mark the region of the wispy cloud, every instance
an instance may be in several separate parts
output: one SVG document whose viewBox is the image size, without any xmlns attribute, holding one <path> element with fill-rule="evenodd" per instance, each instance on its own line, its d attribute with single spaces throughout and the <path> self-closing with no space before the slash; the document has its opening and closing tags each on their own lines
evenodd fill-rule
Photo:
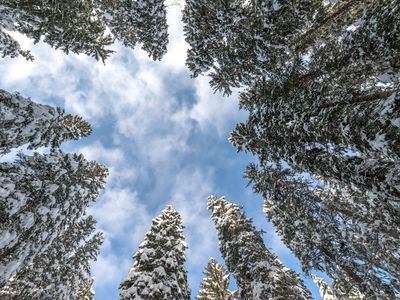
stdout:
<svg viewBox="0 0 400 300">
<path fill-rule="evenodd" d="M 230 128 L 227 127 L 231 125 L 233 119 L 234 120 L 244 119 L 245 113 L 238 111 L 238 94 L 236 90 L 229 98 L 214 93 L 209 86 L 209 78 L 207 77 L 199 76 L 194 82 L 196 94 L 196 99 L 198 100 L 193 108 L 190 112 L 190 116 L 197 121 L 202 130 L 216 130 L 219 136 L 223 136 Z"/>
<path fill-rule="evenodd" d="M 131 257 L 127 256 L 121 257 L 120 254 L 115 252 L 111 243 L 110 240 L 106 239 L 101 248 L 100 255 L 97 260 L 92 266 L 92 272 L 94 279 L 96 296 L 94 297 L 97 299 L 117 299 L 118 292 L 117 288 L 119 283 L 126 275 L 131 265 Z M 110 287 L 114 287 L 111 291 Z"/>
<path fill-rule="evenodd" d="M 172 188 L 171 201 L 173 205 L 179 212 L 182 216 L 184 225 L 190 234 L 187 237 L 189 248 L 189 254 L 188 259 L 189 263 L 198 266 L 198 264 L 212 254 L 215 250 L 218 244 L 215 230 L 211 220 L 209 211 L 207 209 L 207 196 L 211 194 L 214 188 L 213 177 L 212 170 L 203 170 L 199 169 L 190 169 L 183 170 L 175 177 L 175 181 Z"/>
</svg>

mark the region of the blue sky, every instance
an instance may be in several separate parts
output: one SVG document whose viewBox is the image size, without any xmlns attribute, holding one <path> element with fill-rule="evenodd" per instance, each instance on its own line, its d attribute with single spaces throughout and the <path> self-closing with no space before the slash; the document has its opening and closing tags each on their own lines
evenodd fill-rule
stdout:
<svg viewBox="0 0 400 300">
<path fill-rule="evenodd" d="M 106 188 L 97 202 L 89 211 L 98 221 L 98 228 L 104 232 L 106 237 L 98 261 L 92 264 L 95 281 L 96 300 L 117 299 L 119 283 L 126 275 L 133 262 L 131 258 L 150 226 L 152 218 L 156 217 L 166 205 L 171 204 L 182 214 L 188 246 L 187 265 L 193 300 L 197 293 L 204 269 L 210 257 L 215 257 L 221 262 L 215 230 L 206 207 L 207 195 L 225 196 L 230 201 L 244 205 L 247 215 L 252 218 L 257 228 L 266 231 L 264 238 L 266 244 L 286 265 L 299 271 L 299 264 L 279 240 L 262 212 L 262 199 L 253 193 L 242 176 L 245 166 L 254 158 L 250 155 L 238 154 L 226 139 L 235 124 L 246 118 L 246 113 L 238 110 L 237 93 L 228 98 L 213 94 L 206 77 L 191 79 L 184 63 L 187 47 L 183 39 L 180 10 L 179 6 L 170 6 L 168 10 L 170 41 L 168 53 L 161 62 L 154 62 L 140 49 L 131 50 L 115 44 L 116 53 L 104 64 L 83 55 L 66 55 L 41 43 L 35 46 L 28 40 L 16 34 L 24 49 L 31 49 L 35 57 L 35 62 L 28 62 L 23 59 L 2 59 L 0 66 L 0 88 L 13 92 L 17 91 L 37 102 L 64 107 L 68 113 L 79 114 L 91 123 L 94 130 L 90 137 L 63 145 L 64 151 L 83 153 L 86 158 L 99 161 L 111 168 Z M 311 280 L 307 279 L 306 283 L 316 299 L 320 299 L 317 289 Z"/>
</svg>

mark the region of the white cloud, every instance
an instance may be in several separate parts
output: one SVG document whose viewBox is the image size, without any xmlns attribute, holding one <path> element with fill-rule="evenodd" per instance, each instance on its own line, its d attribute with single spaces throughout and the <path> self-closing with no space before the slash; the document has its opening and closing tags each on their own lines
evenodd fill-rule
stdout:
<svg viewBox="0 0 400 300">
<path fill-rule="evenodd" d="M 107 186 L 121 186 L 129 182 L 134 182 L 139 175 L 139 171 L 135 168 L 127 158 L 124 152 L 121 147 L 108 147 L 104 146 L 100 141 L 94 141 L 96 142 L 78 148 L 74 147 L 66 147 L 66 152 L 74 152 L 81 153 L 88 160 L 93 160 L 98 162 L 108 167 L 109 173 L 107 180 Z"/>
<path fill-rule="evenodd" d="M 95 290 L 99 290 L 115 284 L 116 279 L 120 280 L 127 274 L 131 264 L 131 260 L 129 256 L 124 257 L 120 257 L 113 252 L 111 244 L 109 240 L 105 240 L 105 241 L 101 247 L 100 254 L 96 262 L 92 262 L 92 275 L 94 278 Z"/>
<path fill-rule="evenodd" d="M 106 236 L 111 239 L 115 239 L 123 237 L 132 242 L 139 242 L 143 237 L 144 228 L 149 226 L 151 218 L 145 206 L 139 200 L 136 192 L 126 188 L 119 188 L 109 187 L 93 207 L 91 207 L 89 211 L 98 221 L 98 228 L 105 232 Z"/>
<path fill-rule="evenodd" d="M 102 144 L 98 140 L 92 144 L 87 145 L 83 147 L 79 148 L 79 152 L 83 154 L 85 158 L 89 160 L 104 161 L 108 165 L 117 165 L 122 163 L 125 159 L 123 151 L 119 148 L 107 148 Z"/>
<path fill-rule="evenodd" d="M 227 127 L 231 122 L 233 120 L 242 120 L 245 112 L 239 112 L 238 107 L 238 93 L 234 92 L 229 98 L 225 97 L 218 93 L 215 95 L 209 85 L 209 77 L 201 76 L 195 79 L 196 97 L 198 100 L 189 115 L 198 122 L 202 130 L 216 129 L 220 137 L 227 131 Z"/>
<path fill-rule="evenodd" d="M 104 232 L 105 237 L 105 241 L 101 248 L 101 251 L 97 261 L 92 263 L 92 273 L 95 278 L 95 290 L 106 291 L 111 288 L 116 292 L 117 287 L 120 282 L 127 274 L 133 262 L 132 255 L 142 240 L 151 223 L 152 216 L 148 212 L 146 207 L 139 200 L 136 192 L 126 188 L 108 188 L 93 207 L 90 208 L 88 213 L 92 214 L 98 222 L 98 229 Z"/>
<path fill-rule="evenodd" d="M 180 5 L 172 5 L 167 8 L 167 20 L 169 28 L 169 40 L 168 51 L 163 60 L 166 65 L 176 73 L 177 72 L 185 70 L 185 65 L 186 53 L 188 46 L 184 40 L 183 29 L 183 23 L 180 21 L 182 17 L 181 12 L 183 5 L 184 1 L 180 1 Z"/>
<path fill-rule="evenodd" d="M 198 168 L 196 169 L 183 169 L 180 173 L 176 175 L 174 184 L 172 188 L 171 203 L 176 210 L 181 214 L 185 228 L 186 240 L 188 245 L 187 258 L 187 266 L 190 271 L 194 270 L 198 270 L 198 272 L 190 274 L 189 279 L 192 288 L 199 286 L 202 278 L 201 270 L 207 265 L 209 258 L 218 253 L 218 241 L 216 231 L 210 217 L 210 213 L 207 209 L 207 197 L 214 191 L 213 182 L 213 174 L 211 170 L 203 170 Z"/>
</svg>

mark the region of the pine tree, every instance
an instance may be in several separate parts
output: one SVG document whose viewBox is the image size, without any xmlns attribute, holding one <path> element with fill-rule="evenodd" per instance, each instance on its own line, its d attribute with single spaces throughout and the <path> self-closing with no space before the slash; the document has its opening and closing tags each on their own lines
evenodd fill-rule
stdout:
<svg viewBox="0 0 400 300">
<path fill-rule="evenodd" d="M 215 1 L 201 1 L 187 0 L 183 15 L 185 38 L 189 45 L 187 64 L 194 77 L 210 71 L 211 85 L 214 89 L 229 95 L 232 87 L 246 86 L 255 80 L 266 76 L 274 77 L 291 66 L 291 41 L 316 22 L 316 16 L 321 18 L 322 2 L 310 0 L 296 2 L 284 0 L 252 1 L 242 1 L 238 0 L 232 1 L 221 0 Z"/>
<path fill-rule="evenodd" d="M 204 273 L 205 276 L 201 284 L 200 290 L 197 299 L 200 300 L 235 300 L 237 296 L 235 292 L 229 291 L 229 273 L 225 270 L 223 266 L 219 264 L 215 259 L 211 258 L 208 263 L 208 265 Z"/>
<path fill-rule="evenodd" d="M 79 287 L 79 289 L 77 295 L 77 300 L 92 300 L 94 299 L 94 295 L 93 284 L 94 280 L 92 279 L 86 279 Z"/>
<path fill-rule="evenodd" d="M 146 51 L 153 60 L 160 60 L 167 51 L 168 37 L 168 27 L 166 19 L 166 9 L 164 0 L 139 0 L 134 2 L 133 25 L 136 29 L 136 35 L 138 40 L 142 45 L 142 49 Z"/>
<path fill-rule="evenodd" d="M 399 160 L 400 156 L 399 87 L 397 66 L 399 57 L 397 36 L 400 23 L 398 13 L 400 5 L 393 1 L 342 1 L 325 7 L 325 17 L 302 34 L 293 45 L 296 55 L 293 54 L 292 67 L 279 73 L 279 77 L 267 76 L 254 82 L 241 95 L 241 107 L 250 112 L 247 123 L 239 124 L 231 136 L 231 142 L 240 150 L 249 151 L 257 155 L 261 163 L 268 161 L 276 163 L 283 160 L 295 170 L 301 172 L 307 172 L 317 178 L 351 188 L 355 191 L 361 190 L 390 203 L 396 213 L 398 212 L 400 169 Z M 333 27 L 329 30 L 324 30 L 328 25 Z"/>
<path fill-rule="evenodd" d="M 211 78 L 211 86 L 229 95 L 231 87 L 243 86 L 247 88 L 241 95 L 241 107 L 249 111 L 248 121 L 238 126 L 229 139 L 238 149 L 249 151 L 256 155 L 261 163 L 284 161 L 299 173 L 306 172 L 319 179 L 351 189 L 353 193 L 361 192 L 370 196 L 370 201 L 377 197 L 396 214 L 399 214 L 400 150 L 399 78 L 398 74 L 399 54 L 400 5 L 395 1 L 299 1 L 272 0 L 268 1 L 187 1 L 184 13 L 185 37 L 190 46 L 187 63 L 194 76 L 207 73 Z"/>
<path fill-rule="evenodd" d="M 266 96 L 274 93 L 267 90 L 263 84 L 241 95 L 242 105 L 251 112 L 247 123 L 239 124 L 231 135 L 230 140 L 239 150 L 249 151 L 257 155 L 261 163 L 268 161 L 276 163 L 283 160 L 296 170 L 309 173 L 317 178 L 351 188 L 355 191 L 360 190 L 372 194 L 393 206 L 394 211 L 399 209 L 400 190 L 397 185 L 400 181 L 399 146 L 400 125 L 396 124 L 396 120 L 400 117 L 398 107 L 400 94 L 395 92 L 378 102 L 346 104 L 335 103 L 329 108 L 318 105 L 320 101 L 311 108 L 303 101 L 286 103 L 285 99 L 276 97 L 270 100 L 266 100 Z"/>
<path fill-rule="evenodd" d="M 155 60 L 160 59 L 166 53 L 167 49 L 168 38 L 165 6 L 163 0 L 125 0 L 121 1 L 113 0 L 68 0 L 56 2 L 49 1 L 19 0 L 4 0 L 0 8 L 0 53 L 3 57 L 7 56 L 14 57 L 22 55 L 28 59 L 34 59 L 29 51 L 21 50 L 19 43 L 5 31 L 17 31 L 32 39 L 36 43 L 42 40 L 56 49 L 60 49 L 66 53 L 83 53 L 91 56 L 98 60 L 104 61 L 113 51 L 108 48 L 115 40 L 119 40 L 127 47 L 134 48 L 138 40 L 142 44 L 142 48 Z"/>
<path fill-rule="evenodd" d="M 97 7 L 98 12 L 103 15 L 103 19 L 115 37 L 123 43 L 126 47 L 134 48 L 137 42 L 142 43 L 142 49 L 146 51 L 154 60 L 160 60 L 167 51 L 168 38 L 165 1 L 163 0 L 126 0 L 122 1 L 110 0 L 98 0 L 93 2 Z"/>
<path fill-rule="evenodd" d="M 390 35 L 381 36 L 382 42 L 388 45 L 388 49 L 378 48 L 386 53 L 379 57 L 377 50 L 368 43 L 380 44 L 376 41 L 368 41 L 364 29 L 360 29 L 337 42 L 356 40 L 359 47 L 351 49 L 345 44 L 338 45 L 333 37 L 330 42 L 332 47 L 317 49 L 311 57 L 309 65 L 287 73 L 284 81 L 260 80 L 241 95 L 241 106 L 250 112 L 247 123 L 237 125 L 229 140 L 240 150 L 249 151 L 257 155 L 261 165 L 286 163 L 300 175 L 306 173 L 321 185 L 325 184 L 335 188 L 311 192 L 298 185 L 290 192 L 276 183 L 277 179 L 270 179 L 268 189 L 260 176 L 250 176 L 253 180 L 257 178 L 257 191 L 264 196 L 274 194 L 275 200 L 267 203 L 270 218 L 284 237 L 285 242 L 307 267 L 323 270 L 338 281 L 337 285 L 348 294 L 354 284 L 368 297 L 391 299 L 398 293 L 399 285 L 396 275 L 399 271 L 398 254 L 400 181 L 399 146 L 399 91 L 396 76 L 396 51 Z M 369 18 L 365 20 L 366 24 L 379 15 L 379 22 L 373 35 L 378 36 L 385 20 L 380 17 L 381 13 L 398 26 L 391 12 L 398 10 L 398 4 L 391 2 L 386 4 L 375 2 L 374 13 L 368 12 Z M 373 47 L 361 60 L 352 52 Z M 341 49 L 342 53 L 332 54 L 334 49 Z M 362 34 L 366 40 L 358 40 Z"/>
<path fill-rule="evenodd" d="M 357 90 L 354 85 L 348 88 L 342 86 L 334 91 L 335 95 L 329 94 L 322 90 L 323 87 L 304 86 L 299 88 L 290 87 L 290 92 L 288 87 L 276 88 L 271 83 L 263 81 L 254 85 L 241 95 L 241 106 L 251 113 L 251 117 L 248 122 L 248 126 L 254 127 L 260 135 L 269 128 L 275 128 L 280 130 L 282 138 L 292 143 L 297 138 L 299 142 L 311 144 L 319 143 L 323 145 L 331 144 L 335 147 L 346 147 L 361 154 L 376 158 L 382 157 L 395 159 L 400 156 L 398 140 L 399 134 L 399 126 L 396 121 L 399 117 L 398 111 L 399 94 L 397 88 L 387 89 L 377 88 L 373 90 Z M 319 102 L 314 100 L 319 98 Z"/>
<path fill-rule="evenodd" d="M 330 287 L 323 279 L 316 276 L 317 275 L 312 275 L 313 280 L 315 283 L 319 288 L 320 294 L 323 300 L 337 300 L 337 298 L 334 293 Z"/>
<path fill-rule="evenodd" d="M 320 290 L 320 294 L 323 299 L 324 300 L 337 300 L 341 299 L 356 300 L 362 300 L 366 298 L 358 291 L 354 289 L 349 293 L 345 294 L 345 293 L 339 291 L 339 293 L 336 291 L 335 293 L 332 289 L 323 279 L 316 276 L 317 275 L 312 275 L 312 277 L 315 283 L 316 283 Z"/>
<path fill-rule="evenodd" d="M 7 33 L 1 30 L 1 27 L 0 30 L 0 54 L 3 58 L 7 56 L 14 58 L 20 55 L 24 57 L 28 60 L 33 60 L 33 56 L 31 55 L 29 51 L 25 51 L 21 49 L 19 43 L 15 40 Z M 1 8 L 0 10 L 0 15 L 1 13 Z"/>
<path fill-rule="evenodd" d="M 95 220 L 90 216 L 72 225 L 54 239 L 49 247 L 41 254 L 35 257 L 31 263 L 16 273 L 8 283 L 6 288 L 11 288 L 13 296 L 12 299 L 74 299 L 78 297 L 79 293 L 84 297 L 82 288 L 84 287 L 90 291 L 92 280 L 87 278 L 90 276 L 90 270 L 89 261 L 96 258 L 99 252 L 99 248 L 103 240 L 102 233 L 91 234 L 95 231 Z"/>
<path fill-rule="evenodd" d="M 4 154 L 8 152 L 12 149 L 23 145 L 29 143 L 29 149 L 36 149 L 42 146 L 58 147 L 63 141 L 72 139 L 76 140 L 91 133 L 91 126 L 79 116 L 65 115 L 63 109 L 59 108 L 54 108 L 47 105 L 38 104 L 16 93 L 12 94 L 0 89 L 0 126 L 2 129 L 0 133 L 0 154 Z"/>
<path fill-rule="evenodd" d="M 192 73 L 192 76 L 195 77 L 208 71 L 216 69 L 215 65 L 224 60 L 224 66 L 228 64 L 229 45 L 226 41 L 234 41 L 237 34 L 230 25 L 234 19 L 240 19 L 240 15 L 244 13 L 239 1 L 226 1 L 222 0 L 212 1 L 202 0 L 198 1 L 192 0 L 188 0 L 183 11 L 183 17 L 185 38 L 191 48 L 188 51 L 187 59 L 186 63 Z M 231 92 L 228 84 L 224 84 L 224 91 L 227 95 Z M 229 82 L 236 87 L 235 83 L 231 83 L 233 80 Z M 231 74 L 237 74 L 232 71 Z"/>
<path fill-rule="evenodd" d="M 14 275 L 27 266 L 39 255 L 43 254 L 55 239 L 67 228 L 79 220 L 84 214 L 86 207 L 97 198 L 100 190 L 104 187 L 107 169 L 99 164 L 85 160 L 82 155 L 70 154 L 65 154 L 58 150 L 54 150 L 49 155 L 41 155 L 36 153 L 32 156 L 28 156 L 21 153 L 18 160 L 14 164 L 6 163 L 0 164 L 0 206 L 1 210 L 0 221 L 0 234 L 2 238 L 0 246 L 0 283 L 4 284 Z"/>
<path fill-rule="evenodd" d="M 0 30 L 17 31 L 34 40 L 35 44 L 43 38 L 44 42 L 57 49 L 60 49 L 66 53 L 72 52 L 77 53 L 84 53 L 93 57 L 104 60 L 110 55 L 112 51 L 106 48 L 113 42 L 112 36 L 105 33 L 106 29 L 104 22 L 94 13 L 91 1 L 68 0 L 55 2 L 49 1 L 21 0 L 6 0 L 2 2 L 0 18 Z M 17 43 L 14 39 L 14 44 Z"/>
<path fill-rule="evenodd" d="M 208 197 L 208 208 L 212 213 L 212 219 L 214 222 L 217 230 L 220 243 L 220 250 L 225 261 L 229 272 L 232 272 L 239 288 L 238 292 L 240 299 L 311 299 L 311 295 L 298 275 L 293 271 L 285 267 L 264 245 L 260 232 L 259 233 L 241 211 L 238 205 L 230 203 L 223 198 L 218 199 L 214 196 Z"/>
<path fill-rule="evenodd" d="M 135 261 L 127 276 L 120 285 L 120 300 L 138 299 L 171 300 L 190 299 L 190 290 L 187 284 L 187 273 L 184 267 L 186 245 L 183 233 L 183 228 L 180 215 L 172 206 L 167 206 L 158 217 L 153 220 L 150 231 L 146 233 L 144 241 L 140 244 L 139 249 L 134 255 Z"/>
<path fill-rule="evenodd" d="M 132 12 L 136 1 L 128 0 L 121 1 L 111 0 L 97 0 L 92 2 L 96 9 L 96 13 L 100 16 L 115 38 L 122 42 L 126 47 L 134 48 L 137 42 L 136 29 L 132 22 L 133 16 Z"/>
<path fill-rule="evenodd" d="M 341 194 L 342 190 L 326 189 L 319 187 L 312 187 L 310 183 L 296 176 L 291 170 L 270 166 L 266 166 L 259 171 L 253 164 L 247 171 L 246 175 L 254 184 L 254 190 L 262 194 L 265 199 L 264 210 L 284 242 L 293 253 L 301 261 L 303 271 L 309 274 L 313 268 L 327 273 L 334 281 L 334 290 L 340 290 L 342 294 L 347 295 L 355 288 L 361 292 L 369 298 L 383 298 L 390 299 L 399 293 L 400 283 L 396 277 L 400 266 L 398 262 L 398 250 L 400 246 L 398 238 L 400 220 L 397 216 L 394 220 L 391 212 L 379 212 L 376 208 L 362 205 L 366 202 L 360 200 L 361 195 Z M 385 221 L 385 216 L 393 218 Z"/>
<path fill-rule="evenodd" d="M 398 15 L 399 7 L 396 1 L 324 1 L 312 0 L 295 2 L 284 0 L 250 1 L 194 1 L 188 0 L 184 11 L 185 37 L 190 47 L 187 63 L 194 75 L 203 74 L 210 70 L 210 76 L 217 89 L 227 90 L 238 85 L 250 86 L 255 81 L 266 78 L 280 87 L 291 72 L 304 75 L 297 83 L 301 86 L 326 72 L 336 73 L 338 81 L 349 75 L 348 70 L 362 70 L 365 75 L 382 71 L 393 80 L 396 76 L 394 71 L 398 66 L 399 19 Z M 319 82 L 337 82 L 334 76 L 324 78 Z M 348 86 L 353 81 L 347 81 Z M 219 47 L 221 51 L 214 51 Z"/>
</svg>

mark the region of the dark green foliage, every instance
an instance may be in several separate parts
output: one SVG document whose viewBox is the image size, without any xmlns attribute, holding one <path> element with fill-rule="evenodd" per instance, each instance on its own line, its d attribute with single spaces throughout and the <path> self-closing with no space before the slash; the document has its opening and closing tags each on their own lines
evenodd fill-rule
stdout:
<svg viewBox="0 0 400 300">
<path fill-rule="evenodd" d="M 166 15 L 166 8 L 163 0 L 125 0 L 121 1 L 111 0 L 96 0 L 94 2 L 100 15 L 103 14 L 103 19 L 115 37 L 123 43 L 126 47 L 134 48 L 137 42 L 141 43 L 143 49 L 155 60 L 160 60 L 167 51 L 168 37 Z"/>
<path fill-rule="evenodd" d="M 31 55 L 29 51 L 24 51 L 20 49 L 20 46 L 17 41 L 16 41 L 7 33 L 1 30 L 0 31 L 0 54 L 3 58 L 7 56 L 14 58 L 18 56 L 18 55 L 22 55 L 24 57 L 28 60 L 33 60 L 33 56 Z M 0 12 L 1 14 L 1 9 Z"/>
</svg>

